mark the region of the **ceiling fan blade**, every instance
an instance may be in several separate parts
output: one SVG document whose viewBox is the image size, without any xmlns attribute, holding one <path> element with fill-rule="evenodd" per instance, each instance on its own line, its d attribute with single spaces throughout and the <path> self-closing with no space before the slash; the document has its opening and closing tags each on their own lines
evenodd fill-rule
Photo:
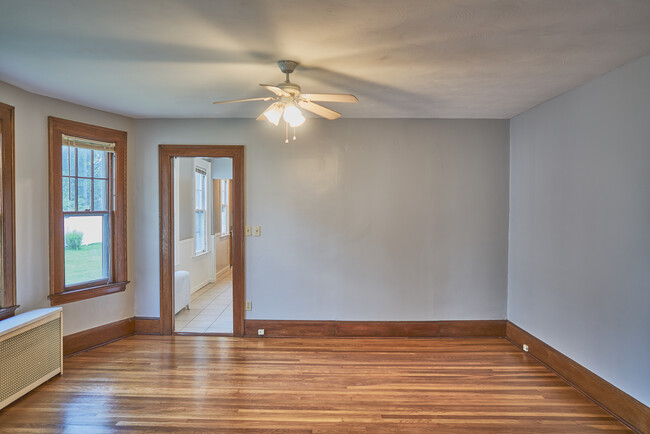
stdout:
<svg viewBox="0 0 650 434">
<path fill-rule="evenodd" d="M 291 95 L 280 88 L 276 86 L 264 84 L 260 84 L 260 86 L 261 86 L 278 96 L 289 96 Z"/>
<path fill-rule="evenodd" d="M 341 114 L 337 112 L 325 107 L 315 103 L 307 101 L 298 101 L 298 105 L 302 108 L 323 117 L 327 119 L 332 120 L 339 118 Z"/>
<path fill-rule="evenodd" d="M 337 102 L 353 103 L 357 103 L 359 99 L 355 96 L 350 94 L 318 94 L 312 93 L 310 94 L 301 94 L 301 98 L 307 101 Z"/>
<path fill-rule="evenodd" d="M 256 98 L 242 99 L 223 101 L 213 102 L 213 104 L 219 104 L 232 103 L 238 102 L 259 101 L 267 101 L 277 99 L 273 97 L 259 97 L 261 98 Z"/>
</svg>

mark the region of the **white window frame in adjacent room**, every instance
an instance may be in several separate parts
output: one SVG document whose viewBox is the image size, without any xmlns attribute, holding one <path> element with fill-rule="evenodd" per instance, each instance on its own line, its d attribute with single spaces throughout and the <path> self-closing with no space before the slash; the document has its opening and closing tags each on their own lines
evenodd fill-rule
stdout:
<svg viewBox="0 0 650 434">
<path fill-rule="evenodd" d="M 230 212 L 229 207 L 229 184 L 230 180 L 226 179 L 221 179 L 220 182 L 220 226 L 221 238 L 229 236 L 230 232 L 229 216 Z M 224 226 L 226 230 L 224 231 Z"/>
<path fill-rule="evenodd" d="M 211 250 L 209 240 L 210 240 L 209 231 L 209 222 L 211 217 L 210 212 L 210 189 L 208 180 L 211 179 L 211 168 L 209 163 L 201 159 L 194 159 L 194 168 L 193 172 L 194 178 L 193 203 L 194 211 L 193 219 L 194 257 L 201 256 L 210 252 Z M 204 249 L 200 250 L 197 250 L 197 239 L 196 216 L 197 212 L 202 212 L 204 216 L 203 223 L 203 243 Z M 198 186 L 196 180 L 196 176 L 197 172 L 203 176 L 203 184 L 202 188 L 203 192 L 203 207 L 199 208 L 196 202 Z"/>
</svg>

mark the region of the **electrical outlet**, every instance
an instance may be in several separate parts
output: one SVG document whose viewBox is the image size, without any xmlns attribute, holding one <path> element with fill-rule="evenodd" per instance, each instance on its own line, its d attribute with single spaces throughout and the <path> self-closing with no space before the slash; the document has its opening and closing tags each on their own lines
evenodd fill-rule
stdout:
<svg viewBox="0 0 650 434">
<path fill-rule="evenodd" d="M 264 336 L 265 332 L 265 329 L 258 329 L 258 336 Z"/>
<path fill-rule="evenodd" d="M 245 310 L 248 311 L 252 311 L 252 301 L 248 300 L 247 302 L 246 300 L 245 306 Z"/>
<path fill-rule="evenodd" d="M 259 226 L 254 226 L 254 236 L 257 237 L 261 236 L 261 227 Z"/>
<path fill-rule="evenodd" d="M 252 235 L 251 226 L 245 226 L 245 236 L 250 236 Z"/>
<path fill-rule="evenodd" d="M 528 352 L 529 350 L 529 348 L 527 344 L 523 344 L 523 351 Z"/>
</svg>

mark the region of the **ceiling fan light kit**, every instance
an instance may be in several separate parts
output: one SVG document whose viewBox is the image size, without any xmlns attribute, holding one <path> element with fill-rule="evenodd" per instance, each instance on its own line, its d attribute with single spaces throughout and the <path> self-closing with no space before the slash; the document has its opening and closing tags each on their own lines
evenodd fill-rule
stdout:
<svg viewBox="0 0 650 434">
<path fill-rule="evenodd" d="M 288 137 L 289 127 L 294 128 L 293 140 L 296 140 L 295 128 L 303 124 L 306 120 L 300 108 L 330 120 L 339 118 L 341 114 L 314 102 L 342 102 L 355 103 L 359 101 L 354 95 L 348 94 L 302 94 L 300 86 L 291 82 L 289 77 L 299 63 L 291 60 L 280 60 L 277 65 L 286 76 L 285 81 L 276 85 L 259 84 L 276 95 L 272 97 L 265 97 L 214 102 L 215 104 L 256 101 L 275 101 L 256 119 L 268 121 L 277 127 L 281 118 L 285 121 L 285 143 L 289 142 Z"/>
<path fill-rule="evenodd" d="M 279 124 L 279 120 L 282 118 L 283 112 L 283 108 L 281 104 L 276 102 L 274 103 L 265 110 L 262 115 L 271 123 L 276 126 Z"/>
</svg>

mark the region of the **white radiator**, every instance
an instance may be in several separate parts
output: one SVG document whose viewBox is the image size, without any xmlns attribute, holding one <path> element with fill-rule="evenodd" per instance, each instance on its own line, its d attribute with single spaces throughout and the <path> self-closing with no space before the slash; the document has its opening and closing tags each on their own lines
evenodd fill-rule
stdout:
<svg viewBox="0 0 650 434">
<path fill-rule="evenodd" d="M 63 363 L 62 340 L 62 311 L 61 307 L 55 307 L 31 311 L 0 321 L 0 409 L 32 390 L 49 379 L 62 372 Z"/>
</svg>

